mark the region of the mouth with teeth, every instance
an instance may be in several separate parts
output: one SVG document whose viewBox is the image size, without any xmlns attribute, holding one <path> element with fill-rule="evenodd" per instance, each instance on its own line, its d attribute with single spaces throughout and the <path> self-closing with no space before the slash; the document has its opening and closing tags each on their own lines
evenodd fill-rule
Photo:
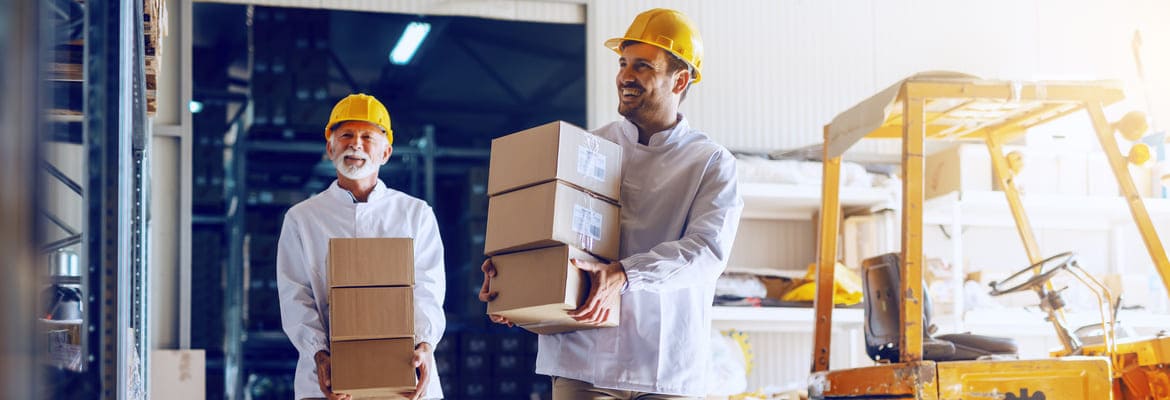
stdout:
<svg viewBox="0 0 1170 400">
<path fill-rule="evenodd" d="M 343 155 L 343 159 L 345 164 L 355 166 L 361 166 L 365 164 L 368 160 L 365 156 L 358 154 L 354 151 L 350 151 Z"/>
<path fill-rule="evenodd" d="M 634 86 L 628 86 L 622 87 L 619 91 L 620 97 L 624 100 L 632 100 L 636 98 L 644 93 L 644 89 Z"/>
</svg>

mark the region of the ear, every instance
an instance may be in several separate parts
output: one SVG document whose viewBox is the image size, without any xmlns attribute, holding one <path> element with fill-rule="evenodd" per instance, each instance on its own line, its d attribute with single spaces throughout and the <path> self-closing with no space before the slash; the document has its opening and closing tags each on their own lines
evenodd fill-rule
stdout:
<svg viewBox="0 0 1170 400">
<path fill-rule="evenodd" d="M 387 145 L 387 146 L 384 152 L 384 156 L 381 165 L 385 165 L 389 160 L 393 152 L 393 148 L 392 145 Z"/>
<path fill-rule="evenodd" d="M 326 154 L 329 160 L 333 160 L 334 156 L 332 146 L 333 141 L 330 139 L 331 140 L 326 140 Z"/>
<path fill-rule="evenodd" d="M 684 68 L 676 72 L 674 79 L 674 83 L 672 87 L 672 92 L 675 94 L 681 94 L 687 87 L 691 81 L 691 73 L 688 68 Z"/>
</svg>

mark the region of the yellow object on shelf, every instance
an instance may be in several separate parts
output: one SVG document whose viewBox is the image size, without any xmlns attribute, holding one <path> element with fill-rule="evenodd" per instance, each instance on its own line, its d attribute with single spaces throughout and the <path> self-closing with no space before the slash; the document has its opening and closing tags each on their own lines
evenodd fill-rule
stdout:
<svg viewBox="0 0 1170 400">
<path fill-rule="evenodd" d="M 1133 146 L 1128 153 L 1127 160 L 1132 164 L 1140 166 L 1143 165 L 1151 159 L 1151 151 L 1149 145 L 1142 143 L 1138 143 Z"/>
<path fill-rule="evenodd" d="M 838 262 L 834 282 L 834 304 L 841 305 L 853 305 L 862 302 L 862 289 L 861 278 L 855 272 Z M 813 301 L 816 293 L 816 263 L 811 263 L 801 284 L 785 293 L 780 299 L 784 301 Z"/>
<path fill-rule="evenodd" d="M 1113 123 L 1112 126 L 1125 139 L 1132 142 L 1140 140 L 1149 129 L 1146 113 L 1139 111 L 1130 111 L 1124 115 L 1121 119 Z"/>
</svg>

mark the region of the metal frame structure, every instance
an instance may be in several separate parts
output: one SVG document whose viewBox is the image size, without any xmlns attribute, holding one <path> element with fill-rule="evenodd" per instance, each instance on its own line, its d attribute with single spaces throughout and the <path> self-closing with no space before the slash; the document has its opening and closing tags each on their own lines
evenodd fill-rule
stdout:
<svg viewBox="0 0 1170 400">
<path fill-rule="evenodd" d="M 232 120 L 227 136 L 236 137 L 231 146 L 231 163 L 225 182 L 228 203 L 226 221 L 227 240 L 231 245 L 228 251 L 228 262 L 224 271 L 227 287 L 225 291 L 224 312 L 225 341 L 224 348 L 224 385 L 227 398 L 243 398 L 244 384 L 244 354 L 243 343 L 246 337 L 246 329 L 244 325 L 244 293 L 246 249 L 245 237 L 246 187 L 246 149 L 244 142 L 246 127 L 241 117 L 247 108 L 251 107 L 251 102 L 247 101 L 240 105 L 240 110 Z"/>
<path fill-rule="evenodd" d="M 143 398 L 147 392 L 145 373 L 148 369 L 149 351 L 147 325 L 146 267 L 148 221 L 145 214 L 148 207 L 145 184 L 149 168 L 145 111 L 142 3 L 129 0 L 89 0 L 87 4 L 85 31 L 85 83 L 84 140 L 87 168 L 86 196 L 85 263 L 88 267 L 83 280 L 88 296 L 85 324 L 88 328 L 83 345 L 85 355 L 87 380 L 94 382 L 103 399 Z"/>
<path fill-rule="evenodd" d="M 1027 388 L 1042 384 L 1060 391 L 1060 379 L 1069 384 L 1067 371 L 1082 370 L 1075 393 L 1047 394 L 1052 398 L 1068 395 L 1098 396 L 1110 391 L 1111 361 L 1100 357 L 1071 357 L 1044 360 L 935 362 L 923 360 L 922 236 L 924 188 L 924 140 L 984 140 L 991 154 L 993 168 L 1002 185 L 1030 261 L 1036 263 L 1042 260 L 1001 145 L 1026 133 L 1027 129 L 1081 110 L 1087 110 L 1148 249 L 1166 284 L 1170 288 L 1170 266 L 1113 135 L 1113 127 L 1104 120 L 1103 107 L 1124 98 L 1119 85 L 1111 82 L 1068 83 L 1060 82 L 1031 83 L 982 80 L 962 74 L 917 75 L 894 85 L 841 114 L 825 127 L 822 212 L 820 222 L 814 345 L 810 394 L 815 398 L 850 398 L 874 396 L 891 396 L 924 399 L 962 397 L 977 388 Z M 833 280 L 840 220 L 839 178 L 841 157 L 848 148 L 864 138 L 901 138 L 903 183 L 902 204 L 902 271 L 899 338 L 900 363 L 845 370 L 829 370 Z M 1066 349 L 1080 348 L 1073 337 L 1067 333 L 1060 336 Z M 1054 312 L 1052 323 L 1062 332 L 1064 316 Z M 1091 387 L 1095 394 L 1080 392 Z"/>
</svg>

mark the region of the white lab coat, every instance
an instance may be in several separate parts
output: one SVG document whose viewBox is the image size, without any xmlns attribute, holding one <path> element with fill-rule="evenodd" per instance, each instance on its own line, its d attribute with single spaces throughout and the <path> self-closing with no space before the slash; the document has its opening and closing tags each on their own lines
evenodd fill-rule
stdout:
<svg viewBox="0 0 1170 400">
<path fill-rule="evenodd" d="M 446 323 L 442 307 L 445 290 L 445 280 L 443 248 L 433 210 L 423 201 L 389 188 L 380 179 L 365 203 L 356 203 L 350 192 L 339 187 L 336 181 L 326 190 L 293 206 L 285 216 L 278 245 L 277 276 L 283 329 L 299 353 L 294 385 L 296 399 L 324 396 L 320 390 L 313 356 L 319 351 L 328 349 L 328 288 L 326 264 L 329 238 L 410 237 L 414 239 L 415 284 L 414 295 L 415 343 L 428 342 L 434 350 L 442 336 Z M 437 371 L 431 371 L 426 398 L 442 398 L 442 393 Z"/>
<path fill-rule="evenodd" d="M 737 186 L 735 159 L 733 155 L 702 132 L 692 129 L 682 116 L 674 129 L 653 134 L 648 145 L 638 144 L 637 127 L 627 120 L 615 121 L 593 132 L 623 147 L 623 175 L 621 189 L 621 261 L 628 277 L 628 285 L 622 293 L 620 326 L 540 336 L 536 373 L 581 380 L 604 388 L 701 397 L 707 394 L 711 314 L 716 280 L 724 269 L 744 205 Z"/>
</svg>

